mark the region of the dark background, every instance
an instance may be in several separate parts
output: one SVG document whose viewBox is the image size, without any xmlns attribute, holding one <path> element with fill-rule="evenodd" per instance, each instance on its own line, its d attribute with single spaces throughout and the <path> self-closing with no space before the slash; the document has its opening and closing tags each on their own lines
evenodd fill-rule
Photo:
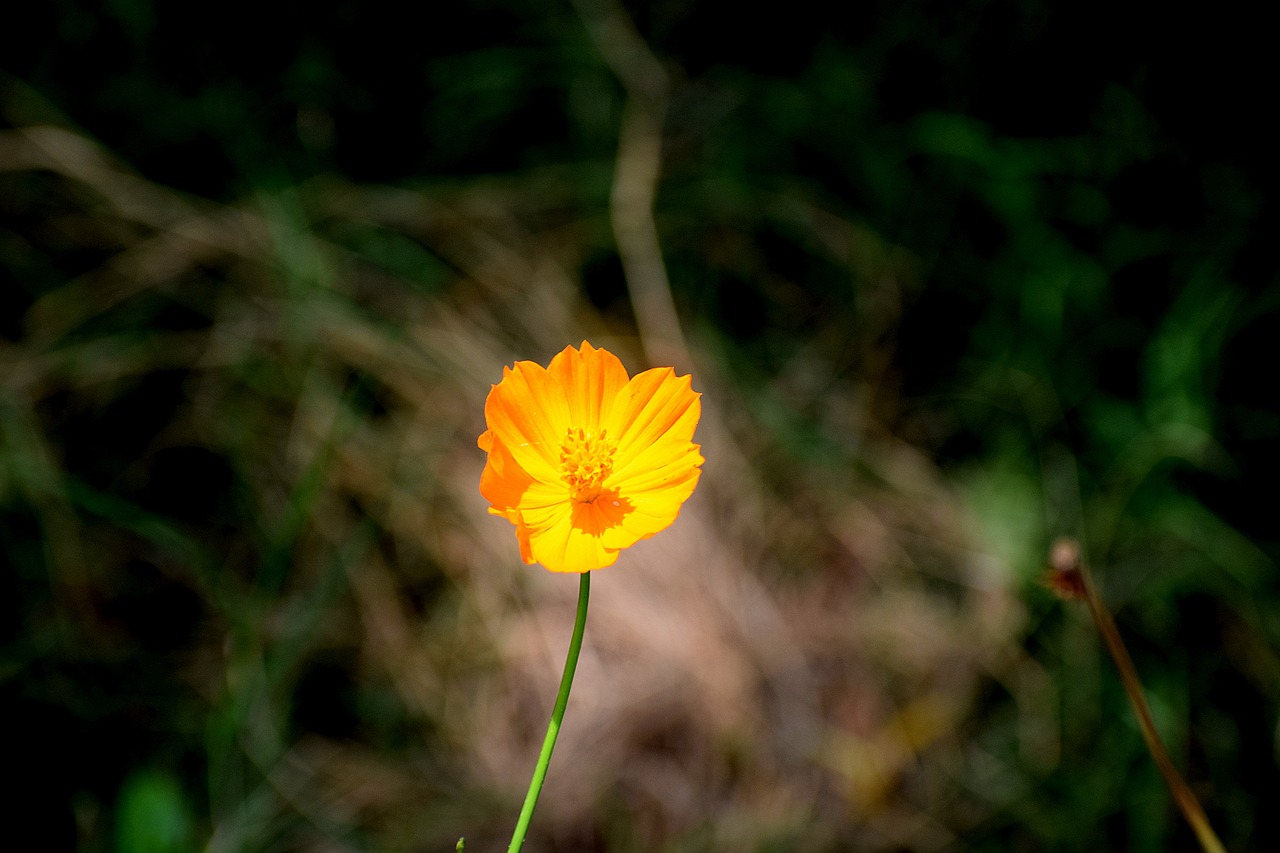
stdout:
<svg viewBox="0 0 1280 853">
<path fill-rule="evenodd" d="M 851 628 L 795 641 L 820 699 L 797 712 L 771 670 L 756 674 L 760 714 L 732 739 L 656 710 L 599 778 L 617 780 L 656 755 L 699 786 L 684 810 L 639 794 L 587 791 L 578 811 L 540 811 L 531 848 L 572 850 L 1196 849 L 1144 751 L 1118 682 L 1084 615 L 1037 585 L 1053 538 L 1079 537 L 1147 685 L 1163 734 L 1229 850 L 1274 849 L 1280 625 L 1275 487 L 1278 461 L 1275 59 L 1260 7 L 982 2 L 789 5 L 762 14 L 723 4 L 654 3 L 625 11 L 669 78 L 655 219 L 695 376 L 715 423 L 699 432 L 709 464 L 698 508 L 722 553 L 751 553 L 737 567 L 801 624 L 807 602 L 844 601 Z M 428 850 L 468 834 L 472 849 L 497 849 L 516 808 L 551 695 L 510 657 L 502 612 L 539 613 L 539 594 L 509 584 L 478 595 L 476 574 L 529 573 L 473 498 L 482 395 L 513 358 L 541 359 L 583 337 L 615 343 L 634 372 L 643 346 L 610 223 L 609 192 L 628 93 L 583 20 L 620 11 L 606 4 L 178 4 L 117 0 L 97 6 L 61 1 L 9 8 L 0 32 L 0 547 L 0 711 L 11 780 L 9 832 L 52 850 Z M 956 682 L 903 670 L 866 643 L 890 589 L 947 615 L 916 638 L 942 659 L 971 640 L 981 648 Z M 865 796 L 866 777 L 775 741 L 774 717 L 802 717 L 811 732 L 908 732 L 903 764 L 878 756 L 883 795 Z M 480 696 L 512 712 L 514 746 L 465 721 Z M 953 709 L 926 738 L 899 714 L 923 696 Z M 867 506 L 892 546 L 877 551 L 848 521 Z M 397 602 L 409 638 L 377 640 L 386 601 Z M 988 637 L 992 589 L 1017 615 Z M 804 792 L 775 813 L 752 806 L 781 789 Z"/>
</svg>

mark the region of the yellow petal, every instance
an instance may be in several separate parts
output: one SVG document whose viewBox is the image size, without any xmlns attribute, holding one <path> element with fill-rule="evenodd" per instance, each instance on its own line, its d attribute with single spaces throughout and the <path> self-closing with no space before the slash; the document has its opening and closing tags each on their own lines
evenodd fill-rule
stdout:
<svg viewBox="0 0 1280 853">
<path fill-rule="evenodd" d="M 619 499 L 628 507 L 628 511 L 620 517 L 615 525 L 601 533 L 601 542 L 606 548 L 617 549 L 625 548 L 670 526 L 678 516 L 683 505 L 697 486 L 701 471 L 686 460 L 679 460 L 664 468 L 649 472 L 646 476 L 623 481 L 618 487 Z M 696 445 L 690 445 L 693 449 L 688 458 L 702 461 Z"/>
<path fill-rule="evenodd" d="M 611 565 L 617 560 L 618 551 L 604 547 L 600 532 L 609 522 L 604 512 L 593 504 L 583 503 L 567 503 L 548 513 L 546 526 L 539 529 L 530 526 L 530 548 L 532 557 L 550 571 L 580 573 Z"/>
<path fill-rule="evenodd" d="M 500 441 L 494 440 L 491 444 L 491 450 L 481 477 L 480 492 L 491 504 L 489 513 L 504 517 L 517 526 L 523 524 L 523 511 L 562 504 L 568 499 L 568 488 L 562 483 L 545 483 L 535 480 L 523 469 Z"/>
<path fill-rule="evenodd" d="M 692 391 L 690 376 L 677 377 L 672 368 L 655 368 L 636 375 L 619 394 L 608 419 L 610 433 L 618 443 L 613 469 L 615 476 L 625 475 L 630 467 L 638 461 L 650 466 L 655 456 L 677 452 L 691 440 L 701 414 L 700 394 Z"/>
<path fill-rule="evenodd" d="M 583 572 L 614 564 L 620 550 L 671 525 L 697 484 L 703 459 L 692 438 L 701 413 L 700 395 L 692 391 L 690 377 L 677 377 L 671 367 L 646 371 L 630 379 L 617 356 L 583 341 L 580 348 L 567 347 L 554 357 L 547 369 L 527 360 L 504 369 L 502 382 L 492 387 L 485 406 L 486 428 L 476 443 L 489 454 L 479 488 L 491 505 L 490 511 L 515 525 L 522 559 L 558 572 Z M 612 455 L 580 461 L 579 467 L 599 464 L 603 473 L 566 473 L 561 455 L 572 429 L 590 452 Z M 585 484 L 573 478 L 604 477 Z"/>
<path fill-rule="evenodd" d="M 661 455 L 655 451 L 642 453 L 624 474 L 611 476 L 605 485 L 632 500 L 652 492 L 660 492 L 699 473 L 699 467 L 704 461 L 700 451 L 701 446 L 685 441 L 682 446 L 670 446 Z"/>
</svg>

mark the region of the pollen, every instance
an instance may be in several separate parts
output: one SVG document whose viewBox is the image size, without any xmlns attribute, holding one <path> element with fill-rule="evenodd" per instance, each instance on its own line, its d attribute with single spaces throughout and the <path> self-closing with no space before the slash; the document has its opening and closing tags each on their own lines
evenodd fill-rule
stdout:
<svg viewBox="0 0 1280 853">
<path fill-rule="evenodd" d="M 561 477 L 569 487 L 573 501 L 583 503 L 593 502 L 602 490 L 604 481 L 612 472 L 614 455 L 617 446 L 615 441 L 607 437 L 607 431 L 603 428 L 597 433 L 592 433 L 580 428 L 569 428 L 560 449 Z"/>
</svg>

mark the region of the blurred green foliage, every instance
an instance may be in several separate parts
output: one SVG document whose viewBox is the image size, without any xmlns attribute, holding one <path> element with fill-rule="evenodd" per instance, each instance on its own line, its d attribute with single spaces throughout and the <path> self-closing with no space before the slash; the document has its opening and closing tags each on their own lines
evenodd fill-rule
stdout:
<svg viewBox="0 0 1280 853">
<path fill-rule="evenodd" d="M 441 412 L 417 465 L 376 450 L 402 438 L 404 388 L 477 386 L 537 340 L 520 299 L 473 295 L 487 257 L 463 219 L 562 253 L 584 327 L 632 335 L 635 321 L 608 219 L 612 168 L 627 95 L 573 7 L 500 0 L 447 9 L 342 2 L 289 10 L 114 0 L 99 7 L 63 1 L 8 10 L 0 41 L 0 98 L 9 156 L 24 128 L 53 124 L 98 142 L 165 200 L 153 218 L 121 214 L 133 196 L 12 155 L 0 168 L 0 549 L 5 563 L 0 698 L 11 764 L 25 780 L 24 821 L 49 827 L 49 849 L 180 850 L 299 849 L 297 823 L 342 849 L 425 849 L 466 832 L 480 850 L 506 805 L 459 782 L 466 760 L 441 708 L 408 710 L 392 676 L 371 676 L 350 642 L 353 567 L 385 561 L 442 664 L 470 672 L 488 666 L 469 633 L 443 529 L 470 529 L 443 483 L 449 448 L 474 440 L 475 418 L 422 391 Z M 1028 609 L 1012 657 L 1032 661 L 1052 682 L 1056 749 L 1043 748 L 1016 688 L 991 674 L 955 735 L 963 761 L 936 771 L 951 787 L 912 796 L 968 850 L 1192 850 L 1088 623 L 1036 586 L 1051 539 L 1080 537 L 1112 603 L 1171 749 L 1231 850 L 1275 848 L 1280 627 L 1275 504 L 1280 418 L 1274 373 L 1280 324 L 1274 151 L 1264 130 L 1272 61 L 1258 13 L 972 2 L 872 5 L 839 13 L 809 2 L 761 18 L 722 4 L 655 3 L 628 11 L 673 80 L 655 217 L 684 328 L 738 409 L 726 413 L 781 506 L 822 492 L 825 483 L 882 477 L 860 436 L 890 434 L 931 458 Z M 422 830 L 367 825 L 290 795 L 289 750 L 310 737 L 371 743 L 435 780 L 414 795 Z M 893 840 L 822 815 L 809 835 L 752 838 L 753 849 L 894 849 Z M 423 303 L 455 309 L 492 365 L 453 361 L 443 321 L 425 346 L 408 331 Z M 396 495 L 420 499 L 435 550 L 392 545 Z M 638 838 L 609 825 L 560 849 L 641 849 Z M 696 828 L 661 840 L 662 850 L 718 849 L 715 833 Z M 373 470 L 385 495 L 331 482 L 354 469 Z M 163 249 L 190 222 L 206 230 Z M 790 569 L 820 576 L 819 560 Z"/>
<path fill-rule="evenodd" d="M 196 846 L 190 816 L 179 781 L 165 774 L 140 772 L 127 779 L 121 789 L 116 818 L 116 849 L 122 853 L 176 853 Z"/>
</svg>

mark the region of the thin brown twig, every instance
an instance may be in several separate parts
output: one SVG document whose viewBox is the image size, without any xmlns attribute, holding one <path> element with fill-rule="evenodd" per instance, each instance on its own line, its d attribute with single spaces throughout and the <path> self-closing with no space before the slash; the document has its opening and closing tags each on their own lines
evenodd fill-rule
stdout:
<svg viewBox="0 0 1280 853">
<path fill-rule="evenodd" d="M 1119 674 L 1128 699 L 1137 718 L 1144 741 L 1164 781 L 1175 801 L 1206 853 L 1226 853 L 1226 849 L 1214 831 L 1201 804 L 1173 763 L 1156 727 L 1137 672 L 1112 616 L 1102 600 L 1087 565 L 1080 559 L 1079 546 L 1072 540 L 1063 539 L 1055 543 L 1051 560 L 1052 566 L 1047 581 L 1049 586 L 1065 598 L 1084 600 Z"/>
</svg>

